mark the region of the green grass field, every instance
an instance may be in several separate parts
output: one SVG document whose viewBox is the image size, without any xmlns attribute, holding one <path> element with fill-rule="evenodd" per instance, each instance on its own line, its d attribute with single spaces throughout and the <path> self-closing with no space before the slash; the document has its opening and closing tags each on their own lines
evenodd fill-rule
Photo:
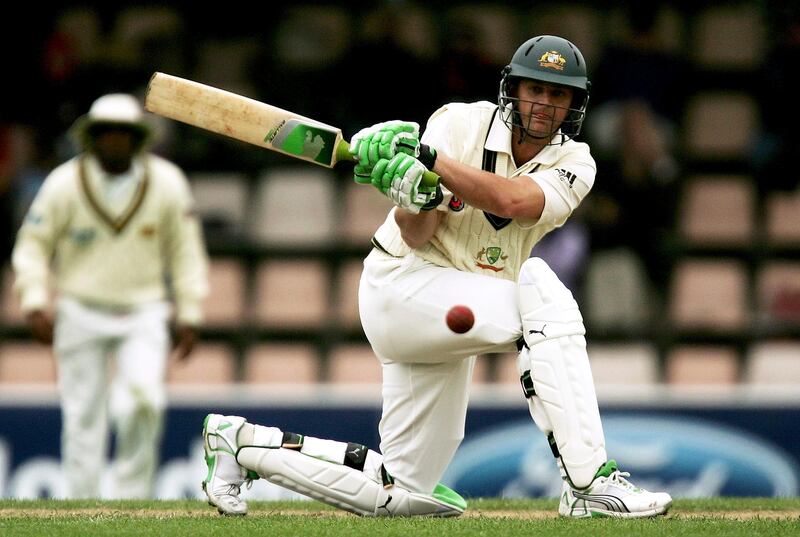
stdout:
<svg viewBox="0 0 800 537">
<path fill-rule="evenodd" d="M 252 502 L 248 517 L 231 518 L 220 516 L 204 502 L 197 500 L 175 501 L 104 501 L 0 500 L 0 537 L 117 536 L 213 536 L 217 537 L 272 536 L 358 536 L 362 537 L 417 536 L 441 537 L 445 535 L 502 537 L 527 536 L 557 537 L 562 536 L 620 537 L 625 536 L 656 535 L 661 537 L 684 536 L 799 536 L 800 532 L 800 498 L 718 498 L 703 500 L 676 500 L 669 515 L 655 519 L 637 520 L 596 519 L 574 520 L 556 518 L 556 500 L 510 500 L 492 499 L 472 500 L 465 515 L 456 519 L 382 519 L 362 518 L 335 510 L 316 502 Z"/>
</svg>

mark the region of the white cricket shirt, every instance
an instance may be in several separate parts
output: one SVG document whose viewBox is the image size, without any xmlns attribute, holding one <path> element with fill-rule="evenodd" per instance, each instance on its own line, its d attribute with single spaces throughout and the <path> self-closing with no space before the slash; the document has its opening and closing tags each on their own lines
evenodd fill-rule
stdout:
<svg viewBox="0 0 800 537">
<path fill-rule="evenodd" d="M 196 325 L 202 318 L 202 300 L 208 292 L 207 273 L 208 261 L 198 220 L 193 212 L 193 201 L 186 177 L 176 165 L 155 155 L 147 154 L 136 159 L 129 173 L 109 178 L 94 157 L 81 155 L 62 164 L 50 173 L 33 202 L 19 232 L 12 257 L 16 280 L 15 284 L 23 311 L 45 308 L 48 302 L 49 277 L 53 274 L 57 293 L 100 306 L 126 308 L 171 298 L 175 304 L 178 321 Z M 169 296 L 168 278 L 173 296 Z"/>
<path fill-rule="evenodd" d="M 437 209 L 446 213 L 430 242 L 414 250 L 416 255 L 437 265 L 516 281 L 521 264 L 530 256 L 533 246 L 548 232 L 562 225 L 589 192 L 595 180 L 596 166 L 587 144 L 572 140 L 543 148 L 533 159 L 517 167 L 513 161 L 511 132 L 495 112 L 498 105 L 484 101 L 473 103 L 451 103 L 437 110 L 430 118 L 421 141 L 458 161 L 476 168 L 482 168 L 484 148 L 497 153 L 495 173 L 507 177 L 526 175 L 539 184 L 545 195 L 544 211 L 538 221 L 499 218 L 467 205 L 445 190 L 445 198 Z M 412 251 L 402 240 L 394 215 L 395 207 L 375 234 L 376 240 L 393 255 L 402 256 Z"/>
</svg>

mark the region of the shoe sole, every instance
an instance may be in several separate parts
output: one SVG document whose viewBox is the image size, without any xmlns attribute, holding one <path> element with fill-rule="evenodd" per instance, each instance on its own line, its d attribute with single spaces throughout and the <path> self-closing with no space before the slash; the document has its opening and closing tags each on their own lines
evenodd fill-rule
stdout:
<svg viewBox="0 0 800 537">
<path fill-rule="evenodd" d="M 559 513 L 559 517 L 580 519 L 583 518 L 643 518 L 663 516 L 667 514 L 671 506 L 671 503 L 663 507 L 647 511 L 631 512 L 605 511 L 607 510 L 590 509 L 588 514 L 579 516 Z"/>
</svg>

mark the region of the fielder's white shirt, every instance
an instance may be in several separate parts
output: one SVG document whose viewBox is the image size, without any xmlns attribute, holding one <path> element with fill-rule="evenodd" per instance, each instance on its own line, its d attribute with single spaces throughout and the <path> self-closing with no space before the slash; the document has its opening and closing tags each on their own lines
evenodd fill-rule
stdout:
<svg viewBox="0 0 800 537">
<path fill-rule="evenodd" d="M 587 144 L 572 140 L 543 148 L 532 160 L 518 165 L 513 161 L 511 132 L 495 112 L 498 105 L 483 101 L 474 103 L 451 103 L 437 110 L 430 118 L 421 141 L 458 161 L 476 168 L 482 168 L 484 148 L 497 152 L 495 173 L 509 178 L 524 175 L 537 182 L 545 193 L 545 207 L 538 221 L 514 219 L 510 221 L 489 215 L 456 199 L 444 188 L 445 198 L 437 209 L 446 213 L 429 242 L 413 251 L 418 256 L 437 265 L 516 281 L 521 264 L 530 257 L 533 247 L 545 234 L 562 225 L 589 192 L 595 180 L 596 166 Z M 375 235 L 377 241 L 393 255 L 403 256 L 412 251 L 402 240 L 394 215 L 395 207 Z"/>
<path fill-rule="evenodd" d="M 208 293 L 207 272 L 208 262 L 199 223 L 193 211 L 193 200 L 187 179 L 176 165 L 156 155 L 148 154 L 138 157 L 128 172 L 117 176 L 109 176 L 92 156 L 84 154 L 65 162 L 50 173 L 33 202 L 19 232 L 12 257 L 16 278 L 15 286 L 24 312 L 47 307 L 51 269 L 58 294 L 101 306 L 132 308 L 143 304 L 170 299 L 175 303 L 177 319 L 182 323 L 196 324 L 202 319 L 202 300 Z M 169 296 L 168 278 L 173 296 Z"/>
<path fill-rule="evenodd" d="M 92 191 L 96 193 L 98 199 L 109 212 L 119 216 L 132 201 L 140 183 L 144 178 L 143 164 L 139 161 L 133 161 L 129 170 L 120 174 L 110 174 L 103 170 L 96 158 L 88 157 L 85 162 L 88 170 L 87 177 Z"/>
</svg>

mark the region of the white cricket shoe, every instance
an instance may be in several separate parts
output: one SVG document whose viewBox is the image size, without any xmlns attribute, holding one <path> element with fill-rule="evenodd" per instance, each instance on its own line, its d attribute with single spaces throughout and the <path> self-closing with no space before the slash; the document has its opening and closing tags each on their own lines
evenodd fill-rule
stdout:
<svg viewBox="0 0 800 537">
<path fill-rule="evenodd" d="M 671 495 L 663 492 L 653 493 L 635 486 L 626 479 L 630 474 L 619 470 L 614 460 L 609 460 L 598 471 L 593 482 L 585 489 L 579 490 L 572 488 L 565 480 L 559 506 L 559 516 L 579 518 L 598 517 L 608 517 L 631 518 L 650 517 L 666 514 L 672 503 Z"/>
<path fill-rule="evenodd" d="M 208 468 L 208 474 L 202 483 L 202 487 L 206 494 L 210 505 L 217 507 L 220 514 L 241 516 L 247 514 L 247 503 L 239 497 L 242 484 L 250 485 L 252 478 L 258 478 L 237 463 L 236 456 L 238 446 L 236 438 L 239 430 L 247 422 L 244 418 L 233 416 L 225 416 L 217 414 L 208 414 L 204 420 L 203 435 L 205 458 Z"/>
</svg>

